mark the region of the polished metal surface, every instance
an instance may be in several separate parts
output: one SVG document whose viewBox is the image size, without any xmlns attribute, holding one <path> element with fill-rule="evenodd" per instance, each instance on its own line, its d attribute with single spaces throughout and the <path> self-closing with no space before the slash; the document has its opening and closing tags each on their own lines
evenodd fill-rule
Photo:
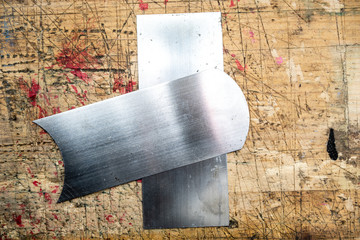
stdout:
<svg viewBox="0 0 360 240">
<path fill-rule="evenodd" d="M 223 70 L 223 49 L 221 23 L 221 13 L 216 12 L 212 13 L 169 14 L 153 15 L 137 15 L 137 22 L 138 52 L 139 79 L 139 87 L 143 88 L 161 83 L 165 81 L 173 80 L 210 69 L 216 69 Z"/>
<path fill-rule="evenodd" d="M 221 18 L 221 13 L 196 13 L 149 15 L 137 15 L 138 54 L 139 84 L 141 89 L 166 81 L 193 74 L 206 69 L 218 69 L 223 70 L 223 52 Z M 187 166 L 143 178 L 143 216 L 144 228 L 169 228 L 188 227 L 225 226 L 229 225 L 229 211 L 226 154 L 221 156 Z"/>
<path fill-rule="evenodd" d="M 148 177 L 143 180 L 143 209 L 144 228 L 148 229 L 171 228 L 199 227 L 216 226 L 227 226 L 229 223 L 229 217 L 228 195 L 226 154 L 221 156 L 162 173 Z"/>
<path fill-rule="evenodd" d="M 241 149 L 248 131 L 249 121 L 248 109 L 244 95 L 236 83 L 227 75 L 223 72 L 218 70 L 210 70 L 183 78 L 82 107 L 34 121 L 50 134 L 60 149 L 65 165 L 65 177 L 63 189 L 58 202 L 65 201 L 134 180 L 201 161 L 226 153 Z"/>
</svg>

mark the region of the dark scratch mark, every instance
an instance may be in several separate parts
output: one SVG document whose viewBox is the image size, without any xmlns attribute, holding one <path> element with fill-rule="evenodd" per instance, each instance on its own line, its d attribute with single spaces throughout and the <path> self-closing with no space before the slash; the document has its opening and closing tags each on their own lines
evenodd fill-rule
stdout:
<svg viewBox="0 0 360 240">
<path fill-rule="evenodd" d="M 302 20 L 306 23 L 309 23 L 310 21 L 310 19 L 308 18 L 306 19 L 300 15 L 298 11 L 297 11 L 293 8 L 292 8 L 290 4 L 284 0 L 283 1 L 295 14 L 296 15 Z"/>
</svg>

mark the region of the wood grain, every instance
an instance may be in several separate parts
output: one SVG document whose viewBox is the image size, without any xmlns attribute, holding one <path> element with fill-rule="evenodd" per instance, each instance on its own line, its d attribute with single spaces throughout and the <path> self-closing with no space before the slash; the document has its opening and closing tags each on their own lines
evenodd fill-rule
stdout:
<svg viewBox="0 0 360 240">
<path fill-rule="evenodd" d="M 117 239 L 172 239 L 237 238 L 266 239 L 337 239 L 360 237 L 360 165 L 359 106 L 360 38 L 358 28 L 360 21 L 360 4 L 354 0 L 249 0 L 203 1 L 59 1 L 1 0 L 0 11 L 0 189 L 0 239 L 71 239 L 104 238 Z M 56 204 L 62 186 L 64 168 L 59 150 L 49 136 L 30 122 L 38 118 L 137 90 L 136 14 L 222 11 L 225 72 L 234 78 L 246 95 L 251 113 L 250 132 L 244 148 L 228 155 L 230 212 L 230 228 L 212 228 L 153 230 L 142 231 L 141 182 L 134 182 L 68 202 Z M 333 128 L 338 159 L 331 160 L 326 150 L 330 129 Z"/>
</svg>

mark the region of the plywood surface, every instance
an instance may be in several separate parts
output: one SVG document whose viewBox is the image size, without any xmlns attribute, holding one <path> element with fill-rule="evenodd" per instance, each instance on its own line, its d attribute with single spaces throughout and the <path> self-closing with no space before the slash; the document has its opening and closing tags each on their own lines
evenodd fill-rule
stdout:
<svg viewBox="0 0 360 240">
<path fill-rule="evenodd" d="M 360 98 L 360 3 L 354 0 L 261 0 L 191 1 L 61 1 L 1 0 L 0 6 L 0 239 L 66 239 L 111 238 L 166 239 L 244 238 L 259 239 L 339 239 L 360 237 L 360 138 L 359 134 Z M 250 132 L 245 146 L 242 150 L 228 155 L 230 212 L 230 227 L 159 230 L 142 230 L 141 182 L 133 182 L 68 202 L 55 204 L 62 187 L 64 168 L 59 150 L 48 135 L 33 124 L 32 120 L 137 90 L 136 14 L 200 12 L 222 11 L 225 71 L 232 76 L 243 90 L 249 103 L 251 118 Z M 330 129 L 333 129 L 338 158 L 334 161 L 328 156 L 327 147 Z"/>
</svg>

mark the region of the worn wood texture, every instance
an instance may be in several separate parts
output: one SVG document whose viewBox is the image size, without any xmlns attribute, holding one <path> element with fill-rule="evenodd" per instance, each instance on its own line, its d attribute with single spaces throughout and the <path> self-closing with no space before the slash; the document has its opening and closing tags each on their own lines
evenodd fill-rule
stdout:
<svg viewBox="0 0 360 240">
<path fill-rule="evenodd" d="M 134 238 L 152 239 L 175 238 L 187 239 L 224 238 L 314 239 L 323 238 L 338 239 L 360 237 L 360 158 L 359 136 L 360 78 L 360 4 L 355 0 L 302 0 L 150 1 L 90 1 L 0 0 L 0 168 L 0 239 L 33 239 Z M 230 227 L 162 230 L 142 230 L 141 182 L 133 182 L 68 202 L 56 204 L 62 186 L 64 166 L 58 149 L 49 136 L 32 124 L 32 120 L 132 91 L 137 89 L 136 14 L 198 12 L 222 11 L 225 71 L 233 77 L 242 88 L 247 98 L 251 113 L 250 133 L 244 149 L 228 155 L 230 211 Z M 326 151 L 330 128 L 334 129 L 338 160 L 332 160 Z"/>
</svg>

